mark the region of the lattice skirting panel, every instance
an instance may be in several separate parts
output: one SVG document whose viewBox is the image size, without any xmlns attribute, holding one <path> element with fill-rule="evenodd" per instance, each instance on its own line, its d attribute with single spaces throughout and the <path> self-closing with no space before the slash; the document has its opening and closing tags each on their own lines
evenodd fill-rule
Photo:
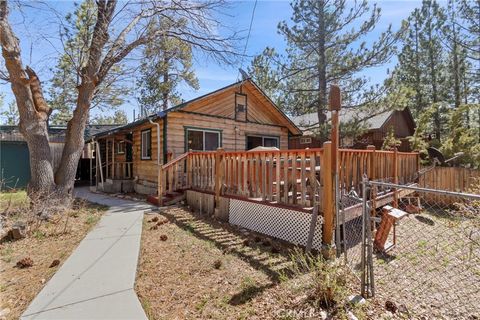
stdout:
<svg viewBox="0 0 480 320">
<path fill-rule="evenodd" d="M 230 199 L 229 210 L 229 223 L 254 231 L 268 235 L 298 245 L 306 246 L 311 221 L 311 214 L 298 211 L 245 201 L 234 199 Z M 316 227 L 312 247 L 316 249 L 321 249 L 322 239 L 322 227 L 323 219 L 319 215 Z"/>
</svg>

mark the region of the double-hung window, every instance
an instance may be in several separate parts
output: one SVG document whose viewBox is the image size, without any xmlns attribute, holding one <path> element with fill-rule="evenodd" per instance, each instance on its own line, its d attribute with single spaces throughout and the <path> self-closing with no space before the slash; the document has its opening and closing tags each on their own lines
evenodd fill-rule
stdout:
<svg viewBox="0 0 480 320">
<path fill-rule="evenodd" d="M 202 151 L 211 151 L 215 150 L 221 146 L 221 132 L 219 131 L 203 129 L 193 129 L 187 128 L 186 131 L 187 150 Z"/>
<path fill-rule="evenodd" d="M 146 160 L 151 159 L 151 130 L 149 129 L 141 132 L 141 158 L 142 160 Z"/>
</svg>

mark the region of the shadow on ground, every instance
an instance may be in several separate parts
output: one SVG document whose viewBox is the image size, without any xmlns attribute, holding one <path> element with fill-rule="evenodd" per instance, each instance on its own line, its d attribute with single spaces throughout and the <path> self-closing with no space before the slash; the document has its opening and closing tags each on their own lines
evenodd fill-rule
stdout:
<svg viewBox="0 0 480 320">
<path fill-rule="evenodd" d="M 199 239 L 211 242 L 225 254 L 231 254 L 236 256 L 250 264 L 254 268 L 262 272 L 269 278 L 270 282 L 265 285 L 261 285 L 253 284 L 243 287 L 241 291 L 232 296 L 228 303 L 232 305 L 241 305 L 253 299 L 264 291 L 277 285 L 282 277 L 282 279 L 292 278 L 293 274 L 291 266 L 292 262 L 290 256 L 293 246 L 279 241 L 274 243 L 268 238 L 250 231 L 246 235 L 235 227 L 188 211 L 188 215 L 184 213 L 186 209 L 182 208 L 173 208 L 159 213 L 164 216 L 171 222 Z"/>
</svg>

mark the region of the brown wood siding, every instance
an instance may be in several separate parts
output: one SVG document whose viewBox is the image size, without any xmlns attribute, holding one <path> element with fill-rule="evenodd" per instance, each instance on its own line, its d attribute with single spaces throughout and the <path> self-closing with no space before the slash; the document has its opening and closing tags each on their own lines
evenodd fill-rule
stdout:
<svg viewBox="0 0 480 320">
<path fill-rule="evenodd" d="M 221 130 L 222 134 L 222 147 L 228 151 L 244 151 L 246 147 L 246 136 L 250 134 L 272 136 L 276 136 L 280 138 L 280 149 L 288 149 L 288 128 L 271 125 L 265 125 L 246 122 L 238 122 L 232 119 L 227 119 L 219 118 L 203 115 L 192 114 L 180 112 L 172 112 L 168 114 L 167 127 L 167 147 L 169 152 L 172 152 L 175 158 L 185 152 L 185 127 L 192 127 L 206 129 Z M 235 126 L 240 130 L 235 135 Z"/>
<path fill-rule="evenodd" d="M 397 138 L 404 138 L 410 136 L 414 134 L 414 129 L 409 122 L 407 118 L 406 112 L 402 111 L 395 111 L 392 116 L 386 122 L 379 131 L 383 134 L 382 139 L 388 134 L 389 128 L 393 126 L 395 134 Z"/>
<path fill-rule="evenodd" d="M 229 88 L 212 96 L 208 96 L 202 99 L 193 102 L 184 108 L 182 110 L 198 113 L 212 115 L 234 119 L 235 119 L 235 93 L 240 93 L 246 95 L 247 99 L 247 121 L 265 124 L 276 124 L 285 123 L 285 118 L 275 110 L 275 108 L 249 81 L 241 85 Z"/>
<path fill-rule="evenodd" d="M 138 178 L 139 182 L 144 181 L 148 181 L 153 183 L 157 182 L 157 126 L 150 123 L 146 123 L 132 129 L 133 137 L 133 146 L 132 150 L 133 156 L 133 176 Z M 151 159 L 147 160 L 141 160 L 141 132 L 148 129 L 151 129 Z M 160 127 L 160 160 L 163 164 L 163 120 L 158 120 Z"/>
<path fill-rule="evenodd" d="M 384 140 L 391 126 L 393 126 L 396 137 L 401 140 L 401 144 L 398 149 L 399 151 L 406 152 L 410 152 L 411 150 L 407 137 L 412 136 L 414 133 L 415 129 L 412 122 L 409 117 L 408 111 L 405 110 L 401 111 L 395 111 L 391 117 L 385 122 L 381 128 L 377 129 L 371 129 L 363 135 L 357 138 L 353 145 L 346 145 L 340 141 L 340 147 L 347 147 L 357 149 L 364 149 L 368 145 L 375 145 L 376 149 L 381 149 Z M 317 148 L 323 146 L 323 141 L 312 136 L 312 143 L 308 144 L 300 144 L 300 137 L 291 137 L 289 147 L 291 149 Z M 305 135 L 307 138 L 309 135 Z"/>
</svg>

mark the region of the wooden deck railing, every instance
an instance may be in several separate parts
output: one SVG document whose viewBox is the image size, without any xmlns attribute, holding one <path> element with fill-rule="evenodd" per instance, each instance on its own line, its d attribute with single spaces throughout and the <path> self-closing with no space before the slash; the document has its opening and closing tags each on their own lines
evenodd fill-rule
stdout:
<svg viewBox="0 0 480 320">
<path fill-rule="evenodd" d="M 418 153 L 410 153 L 391 151 L 376 150 L 372 148 L 365 150 L 339 149 L 339 187 L 341 192 L 347 193 L 353 190 L 361 195 L 362 176 L 365 175 L 372 180 L 376 180 L 405 183 L 414 181 L 419 170 Z"/>
<path fill-rule="evenodd" d="M 338 188 L 341 195 L 353 190 L 361 195 L 362 178 L 365 174 L 369 179 L 388 181 L 399 183 L 413 182 L 418 176 L 419 166 L 419 153 L 405 153 L 394 151 L 380 151 L 372 147 L 366 150 L 339 149 L 337 156 L 337 169 L 334 168 L 335 158 L 331 142 L 327 142 L 322 149 L 263 151 L 227 152 L 222 149 L 209 152 L 188 152 L 160 167 L 159 172 L 159 202 L 165 194 L 188 188 L 214 193 L 217 204 L 221 195 L 233 196 L 304 208 L 318 205 L 326 221 L 332 224 L 336 199 L 335 185 L 335 171 L 338 176 Z M 332 229 L 331 226 L 324 227 L 324 231 Z"/>
<path fill-rule="evenodd" d="M 221 186 L 220 193 L 258 199 L 283 204 L 300 205 L 304 207 L 313 206 L 314 195 L 312 182 L 320 179 L 320 170 L 322 158 L 322 149 L 305 150 L 265 151 L 231 152 L 220 152 L 216 157 L 219 176 L 217 178 Z"/>
<path fill-rule="evenodd" d="M 186 163 L 189 153 L 187 152 L 175 159 L 171 160 L 165 164 L 159 166 L 158 171 L 158 189 L 159 203 L 162 204 L 162 197 L 168 193 L 172 193 L 179 190 L 185 189 L 187 186 L 187 182 L 185 174 L 186 170 Z"/>
</svg>

